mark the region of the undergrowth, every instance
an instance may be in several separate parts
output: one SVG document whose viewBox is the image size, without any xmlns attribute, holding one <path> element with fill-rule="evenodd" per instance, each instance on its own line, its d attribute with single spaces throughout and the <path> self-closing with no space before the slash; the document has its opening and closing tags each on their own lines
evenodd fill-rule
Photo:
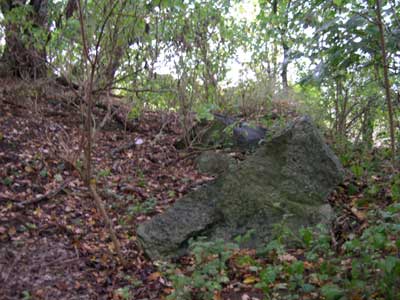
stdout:
<svg viewBox="0 0 400 300">
<path fill-rule="evenodd" d="M 345 190 L 345 197 L 352 199 L 353 212 L 364 222 L 354 231 L 350 225 L 348 232 L 334 232 L 335 227 L 319 225 L 315 227 L 302 228 L 297 232 L 292 231 L 282 224 L 278 224 L 275 237 L 260 251 L 239 248 L 238 243 L 226 243 L 219 240 L 214 242 L 204 239 L 193 241 L 189 247 L 191 260 L 161 270 L 174 289 L 167 299 L 222 299 L 223 290 L 239 285 L 241 290 L 262 290 L 265 300 L 315 299 L 338 300 L 360 300 L 365 299 L 400 300 L 400 206 L 398 192 L 399 174 L 379 174 L 374 161 L 361 165 L 354 161 L 347 164 L 353 175 Z M 343 237 L 338 246 L 334 236 L 339 234 Z M 284 241 L 296 239 L 297 247 Z M 386 198 L 381 195 L 385 192 L 391 196 Z"/>
</svg>

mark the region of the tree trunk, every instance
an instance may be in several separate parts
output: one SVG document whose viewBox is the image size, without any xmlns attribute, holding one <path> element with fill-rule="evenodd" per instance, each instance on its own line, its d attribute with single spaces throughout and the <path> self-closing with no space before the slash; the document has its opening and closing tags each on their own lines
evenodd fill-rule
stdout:
<svg viewBox="0 0 400 300">
<path fill-rule="evenodd" d="M 336 86 L 335 103 L 335 125 L 334 123 L 335 133 L 338 134 L 339 134 L 339 111 L 340 93 L 340 88 L 339 81 L 337 78 L 336 82 Z"/>
<path fill-rule="evenodd" d="M 372 149 L 373 145 L 373 137 L 374 125 L 372 113 L 371 109 L 368 105 L 365 112 L 363 115 L 361 131 L 362 139 L 363 144 L 366 148 L 368 150 Z"/>
<path fill-rule="evenodd" d="M 390 88 L 389 75 L 387 58 L 386 51 L 384 34 L 383 23 L 381 15 L 381 0 L 376 0 L 376 12 L 377 24 L 379 29 L 379 33 L 381 52 L 383 67 L 384 83 L 385 87 L 386 99 L 388 111 L 389 125 L 391 145 L 391 152 L 393 163 L 395 160 L 396 151 L 395 140 L 395 129 L 393 119 L 393 109 L 392 105 Z"/>
<path fill-rule="evenodd" d="M 285 92 L 288 88 L 288 77 L 287 79 L 288 74 L 287 72 L 289 61 L 289 48 L 285 42 L 282 43 L 283 51 L 283 55 L 282 70 L 281 74 L 282 82 L 282 86 Z"/>
<path fill-rule="evenodd" d="M 3 75 L 34 79 L 46 77 L 47 72 L 46 63 L 46 53 L 45 40 L 39 41 L 35 40 L 33 34 L 33 30 L 38 28 L 47 31 L 47 0 L 32 0 L 27 3 L 27 1 L 15 1 L 10 0 L 1 2 L 0 7 L 5 19 L 5 40 L 6 44 L 0 61 Z M 8 20 L 7 16 L 12 14 L 14 9 L 21 7 L 21 5 L 30 6 L 31 10 L 26 16 L 21 16 L 21 23 L 12 20 Z M 33 28 L 23 28 L 22 22 L 27 23 L 26 18 L 33 23 Z"/>
</svg>

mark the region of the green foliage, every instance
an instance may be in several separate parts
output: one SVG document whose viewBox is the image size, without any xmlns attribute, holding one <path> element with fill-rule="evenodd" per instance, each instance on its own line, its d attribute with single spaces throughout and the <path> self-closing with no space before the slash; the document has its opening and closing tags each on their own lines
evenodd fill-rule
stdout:
<svg viewBox="0 0 400 300">
<path fill-rule="evenodd" d="M 328 300 L 337 300 L 341 299 L 344 294 L 344 291 L 338 286 L 334 284 L 326 284 L 328 285 L 324 285 L 321 289 L 321 294 Z"/>
<path fill-rule="evenodd" d="M 5 177 L 2 181 L 5 186 L 9 186 L 12 185 L 13 181 L 14 180 L 10 177 Z"/>
<path fill-rule="evenodd" d="M 130 205 L 128 208 L 128 212 L 130 215 L 147 214 L 153 212 L 157 204 L 157 199 L 153 197 L 149 198 L 143 202 L 139 202 L 133 205 Z"/>
<path fill-rule="evenodd" d="M 141 113 L 142 113 L 142 109 L 138 106 L 134 106 L 130 111 L 127 117 L 128 117 L 128 120 L 134 120 L 140 117 Z"/>
<path fill-rule="evenodd" d="M 352 237 L 345 243 L 343 248 L 345 252 L 342 257 L 338 257 L 331 249 L 329 232 L 322 226 L 313 231 L 309 228 L 303 228 L 298 232 L 304 243 L 305 249 L 304 255 L 309 264 L 313 264 L 314 268 L 305 272 L 304 262 L 299 260 L 288 261 L 276 259 L 276 253 L 281 257 L 285 257 L 285 247 L 279 242 L 280 238 L 269 243 L 266 248 L 267 251 L 262 254 L 275 258 L 271 264 L 261 268 L 259 275 L 260 281 L 256 286 L 263 289 L 269 300 L 272 296 L 280 293 L 281 297 L 273 299 L 289 299 L 283 291 L 287 289 L 291 294 L 296 293 L 300 296 L 304 293 L 317 292 L 327 299 L 347 299 L 356 293 L 363 299 L 370 299 L 373 295 L 379 299 L 397 299 L 400 295 L 399 282 L 400 258 L 389 253 L 398 253 L 400 244 L 398 237 L 400 233 L 400 207 L 397 203 L 388 207 L 382 212 L 370 217 L 374 222 L 366 229 L 360 237 Z M 345 267 L 345 261 L 351 261 L 351 266 Z M 284 289 L 282 284 L 277 283 L 282 281 L 287 282 Z"/>
<path fill-rule="evenodd" d="M 45 168 L 41 170 L 39 174 L 40 174 L 40 176 L 44 178 L 48 176 L 48 172 L 46 168 Z"/>
<path fill-rule="evenodd" d="M 198 240 L 190 242 L 189 249 L 195 260 L 194 265 L 188 270 L 188 274 L 176 271 L 173 266 L 168 268 L 166 272 L 173 285 L 174 290 L 172 294 L 168 296 L 168 299 L 192 299 L 196 296 L 196 299 L 212 299 L 215 291 L 220 291 L 223 284 L 229 281 L 226 262 L 230 257 L 237 246 L 233 244 L 220 240 L 212 242 L 208 241 L 204 238 L 199 238 Z"/>
<path fill-rule="evenodd" d="M 122 288 L 117 289 L 114 293 L 115 296 L 124 300 L 128 300 L 131 299 L 131 295 L 130 288 L 131 287 L 127 286 Z"/>
<path fill-rule="evenodd" d="M 99 171 L 97 175 L 99 176 L 97 177 L 107 177 L 111 175 L 111 171 L 108 167 L 107 169 L 103 169 Z"/>
<path fill-rule="evenodd" d="M 351 168 L 351 170 L 356 177 L 359 178 L 363 175 L 363 171 L 364 171 L 362 167 L 363 166 L 357 165 L 353 165 Z"/>
<path fill-rule="evenodd" d="M 400 175 L 398 174 L 393 178 L 391 186 L 391 192 L 393 201 L 395 201 L 400 202 Z"/>
<path fill-rule="evenodd" d="M 128 275 L 124 277 L 125 281 L 129 282 L 129 285 L 114 290 L 113 295 L 115 297 L 117 297 L 117 299 L 129 300 L 133 297 L 135 290 L 139 287 L 143 285 L 143 282 L 139 280 L 134 277 Z"/>
<path fill-rule="evenodd" d="M 22 299 L 24 300 L 28 300 L 32 299 L 32 297 L 29 291 L 26 290 L 22 292 Z"/>
<path fill-rule="evenodd" d="M 212 121 L 214 119 L 214 115 L 211 113 L 219 108 L 215 104 L 205 103 L 200 103 L 195 110 L 196 114 L 196 117 L 198 121 L 204 120 L 208 121 Z"/>
</svg>

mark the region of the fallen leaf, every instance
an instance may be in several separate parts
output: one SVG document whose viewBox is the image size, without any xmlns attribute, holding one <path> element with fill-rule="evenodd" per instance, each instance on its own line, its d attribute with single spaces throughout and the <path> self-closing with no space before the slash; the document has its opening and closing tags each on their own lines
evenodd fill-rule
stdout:
<svg viewBox="0 0 400 300">
<path fill-rule="evenodd" d="M 306 261 L 304 261 L 304 268 L 310 270 L 308 269 L 313 269 L 314 268 L 314 264 L 310 262 Z"/>
<path fill-rule="evenodd" d="M 251 299 L 249 295 L 248 294 L 244 294 L 241 296 L 241 300 L 250 300 Z"/>
<path fill-rule="evenodd" d="M 248 284 L 252 284 L 258 281 L 258 278 L 254 276 L 250 276 L 246 277 L 243 281 L 243 283 Z"/>
<path fill-rule="evenodd" d="M 361 221 L 364 221 L 366 218 L 365 214 L 354 207 L 352 207 L 351 210 L 354 215 Z"/>
<path fill-rule="evenodd" d="M 163 291 L 164 293 L 169 295 L 170 294 L 172 293 L 174 289 L 172 288 L 164 288 Z"/>
<path fill-rule="evenodd" d="M 289 262 L 296 261 L 297 259 L 297 258 L 290 254 L 286 253 L 286 254 L 281 255 L 277 258 L 282 262 Z"/>
<path fill-rule="evenodd" d="M 215 291 L 214 293 L 213 300 L 222 300 L 223 299 L 220 292 L 219 291 Z"/>
<path fill-rule="evenodd" d="M 16 228 L 13 226 L 8 229 L 8 234 L 11 235 L 15 235 L 16 233 Z"/>
<path fill-rule="evenodd" d="M 154 281 L 158 279 L 160 276 L 161 278 L 161 273 L 159 272 L 153 272 L 155 273 L 151 273 L 147 278 L 148 281 Z"/>
</svg>

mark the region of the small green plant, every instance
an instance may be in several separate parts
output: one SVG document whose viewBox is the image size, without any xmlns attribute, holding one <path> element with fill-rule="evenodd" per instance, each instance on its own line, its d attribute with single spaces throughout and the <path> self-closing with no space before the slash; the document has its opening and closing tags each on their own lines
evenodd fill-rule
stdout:
<svg viewBox="0 0 400 300">
<path fill-rule="evenodd" d="M 234 239 L 237 244 L 241 246 L 250 241 L 252 236 L 254 235 L 255 231 L 255 229 L 250 229 L 252 230 L 248 230 L 244 235 L 240 235 L 236 237 Z"/>
<path fill-rule="evenodd" d="M 131 299 L 131 295 L 130 286 L 126 286 L 122 288 L 118 288 L 118 289 L 114 291 L 114 295 L 120 298 L 120 299 L 127 300 Z"/>
<path fill-rule="evenodd" d="M 400 201 L 400 174 L 398 174 L 393 178 L 391 186 L 391 193 L 393 201 Z"/>
<path fill-rule="evenodd" d="M 76 162 L 76 167 L 79 172 L 82 172 L 83 168 L 83 163 L 79 158 Z"/>
<path fill-rule="evenodd" d="M 41 177 L 46 178 L 48 176 L 48 172 L 47 169 L 44 168 L 44 169 L 39 172 L 41 173 L 39 173 Z"/>
<path fill-rule="evenodd" d="M 364 174 L 364 170 L 363 170 L 362 166 L 358 165 L 353 165 L 351 168 L 352 173 L 358 178 L 359 178 Z"/>
<path fill-rule="evenodd" d="M 127 275 L 123 277 L 125 278 L 124 279 L 129 282 L 129 285 L 114 290 L 114 296 L 116 297 L 115 299 L 131 300 L 133 297 L 132 292 L 137 288 L 143 285 L 143 282 L 132 276 Z"/>
<path fill-rule="evenodd" d="M 32 299 L 32 297 L 29 291 L 26 290 L 22 292 L 22 299 L 24 300 L 28 300 Z"/>
<path fill-rule="evenodd" d="M 153 212 L 155 207 L 157 203 L 157 199 L 153 197 L 150 198 L 146 200 L 146 201 L 135 204 L 128 207 L 128 213 L 132 215 L 143 214 L 145 214 Z"/>
<path fill-rule="evenodd" d="M 135 105 L 130 111 L 128 114 L 128 120 L 132 120 L 136 119 L 140 116 L 142 112 L 142 108 L 141 107 L 137 105 L 137 106 Z"/>
<path fill-rule="evenodd" d="M 137 172 L 138 181 L 137 184 L 139 187 L 145 187 L 146 185 L 146 180 L 144 174 L 142 170 L 138 169 Z"/>
<path fill-rule="evenodd" d="M 9 186 L 13 183 L 13 181 L 11 177 L 7 177 L 3 179 L 3 183 L 4 185 Z"/>
<path fill-rule="evenodd" d="M 214 292 L 222 290 L 222 285 L 229 281 L 227 273 L 228 269 L 226 262 L 231 256 L 234 250 L 238 248 L 237 245 L 223 241 L 224 240 L 209 241 L 205 238 L 200 238 L 195 241 L 190 241 L 189 245 L 189 249 L 195 260 L 193 267 L 189 271 L 187 275 L 177 271 L 173 268 L 167 268 L 168 277 L 172 282 L 174 290 L 168 297 L 169 300 L 202 299 L 206 300 L 213 299 Z"/>
<path fill-rule="evenodd" d="M 61 174 L 55 174 L 54 177 L 57 182 L 62 182 L 63 180 L 63 178 Z"/>
<path fill-rule="evenodd" d="M 275 281 L 278 277 L 278 275 L 282 272 L 282 268 L 281 266 L 269 265 L 261 271 L 259 276 L 260 278 L 260 282 L 254 286 L 261 289 L 262 289 L 266 296 L 269 297 L 268 295 L 269 295 L 271 290 L 271 286 Z"/>
<path fill-rule="evenodd" d="M 107 177 L 111 175 L 111 171 L 108 167 L 107 169 L 103 169 L 98 172 L 98 177 Z"/>
</svg>

